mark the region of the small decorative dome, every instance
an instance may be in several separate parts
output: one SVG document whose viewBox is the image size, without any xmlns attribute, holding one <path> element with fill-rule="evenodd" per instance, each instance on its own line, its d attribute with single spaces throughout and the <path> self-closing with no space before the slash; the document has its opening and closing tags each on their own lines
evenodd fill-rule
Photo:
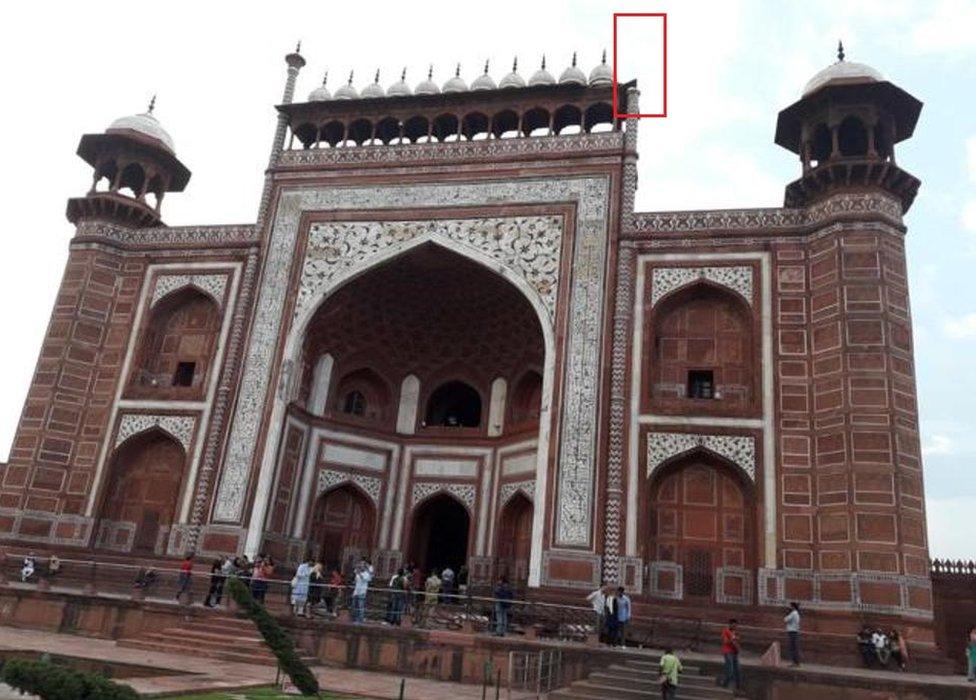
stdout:
<svg viewBox="0 0 976 700">
<path fill-rule="evenodd" d="M 442 89 L 443 93 L 464 92 L 468 91 L 468 87 L 465 81 L 460 76 L 460 65 L 459 62 L 456 66 L 456 71 L 454 76 L 445 83 Z"/>
<path fill-rule="evenodd" d="M 845 61 L 843 46 L 839 41 L 838 46 L 838 61 L 817 73 L 808 81 L 803 90 L 802 96 L 805 97 L 830 84 L 858 84 L 878 82 L 883 80 L 882 74 L 875 69 L 865 64 Z"/>
<path fill-rule="evenodd" d="M 517 73 L 517 56 L 513 62 L 512 72 L 506 75 L 499 83 L 499 88 L 520 88 L 525 87 L 525 80 Z"/>
<path fill-rule="evenodd" d="M 476 78 L 471 85 L 471 89 L 475 91 L 482 90 L 493 90 L 497 88 L 497 86 L 494 81 L 488 73 L 489 67 L 489 61 L 486 60 L 483 74 Z"/>
<path fill-rule="evenodd" d="M 154 95 L 145 113 L 119 118 L 112 122 L 106 130 L 107 133 L 129 131 L 156 140 L 167 150 L 175 155 L 175 146 L 171 137 L 152 114 L 155 103 Z"/>
<path fill-rule="evenodd" d="M 555 84 L 555 79 L 546 69 L 546 59 L 543 53 L 540 69 L 535 72 L 529 80 L 528 85 L 530 86 Z"/>
<path fill-rule="evenodd" d="M 332 99 L 332 96 L 330 92 L 326 87 L 328 75 L 328 71 L 326 71 L 321 85 L 311 92 L 308 97 L 308 102 L 325 101 Z"/>
<path fill-rule="evenodd" d="M 387 96 L 407 96 L 413 93 L 405 80 L 406 68 L 404 67 L 402 71 L 400 80 L 389 87 L 387 91 Z"/>
<path fill-rule="evenodd" d="M 436 94 L 440 93 L 440 89 L 436 83 L 432 79 L 433 68 L 431 64 L 429 68 L 427 79 L 418 84 L 413 93 L 420 95 L 423 94 Z"/>
<path fill-rule="evenodd" d="M 347 84 L 339 88 L 334 95 L 334 99 L 357 99 L 359 95 L 356 89 L 352 86 L 353 78 L 353 71 L 350 71 L 350 73 Z"/>
<path fill-rule="evenodd" d="M 590 73 L 588 82 L 590 86 L 609 86 L 613 84 L 613 76 L 612 69 L 607 65 L 606 58 L 606 51 L 604 48 L 601 63 L 594 68 Z"/>
<path fill-rule="evenodd" d="M 379 78 L 380 72 L 377 68 L 374 79 L 374 83 L 371 84 L 364 88 L 361 94 L 361 98 L 377 98 L 384 97 L 386 93 L 379 83 Z"/>
<path fill-rule="evenodd" d="M 565 69 L 560 76 L 559 81 L 560 84 L 572 84 L 587 85 L 587 80 L 586 76 L 577 66 L 577 55 L 575 51 L 573 54 L 571 66 Z"/>
</svg>

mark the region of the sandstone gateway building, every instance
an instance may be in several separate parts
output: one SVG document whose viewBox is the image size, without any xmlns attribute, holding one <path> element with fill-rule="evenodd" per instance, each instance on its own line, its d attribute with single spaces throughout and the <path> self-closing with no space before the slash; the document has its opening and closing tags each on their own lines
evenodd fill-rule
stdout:
<svg viewBox="0 0 976 700">
<path fill-rule="evenodd" d="M 614 119 L 613 97 L 635 114 L 638 92 L 634 83 L 614 84 L 606 59 L 587 75 L 574 64 L 557 76 L 542 68 L 525 80 L 515 69 L 496 84 L 487 70 L 469 85 L 462 78 L 366 87 L 317 88 L 304 102 L 292 99 L 303 56 L 287 55 L 287 80 L 256 224 L 166 227 L 160 213 L 163 195 L 184 190 L 191 175 L 151 110 L 82 137 L 77 153 L 93 167 L 92 188 L 66 207 L 76 235 L 1 486 L 0 530 L 7 546 L 153 557 L 261 551 L 293 563 L 308 550 L 334 564 L 367 554 L 383 574 L 410 560 L 425 568 L 467 563 L 474 583 L 506 571 L 535 594 L 578 598 L 602 580 L 623 581 L 647 609 L 756 615 L 793 599 L 838 620 L 891 613 L 920 631 L 932 623 L 903 220 L 920 182 L 895 162 L 896 145 L 912 135 L 922 104 L 867 65 L 840 60 L 817 74 L 778 119 L 774 141 L 798 157 L 798 178 L 786 186 L 783 208 L 680 212 L 635 212 L 637 119 Z"/>
</svg>

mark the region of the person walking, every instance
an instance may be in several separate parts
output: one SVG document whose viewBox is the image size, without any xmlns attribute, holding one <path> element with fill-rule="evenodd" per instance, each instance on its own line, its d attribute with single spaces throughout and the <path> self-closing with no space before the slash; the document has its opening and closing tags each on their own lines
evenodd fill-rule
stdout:
<svg viewBox="0 0 976 700">
<path fill-rule="evenodd" d="M 967 675 L 968 682 L 976 682 L 976 624 L 969 631 L 966 653 L 968 670 Z"/>
<path fill-rule="evenodd" d="M 508 626 L 508 614 L 514 594 L 507 576 L 503 575 L 500 579 L 494 590 L 494 597 L 495 619 L 496 623 L 495 632 L 496 636 L 505 636 Z"/>
<path fill-rule="evenodd" d="M 309 589 L 312 570 L 312 563 L 310 555 L 298 566 L 295 574 L 291 582 L 291 602 L 294 616 L 300 616 L 311 617 L 307 612 L 307 605 L 309 594 Z"/>
<path fill-rule="evenodd" d="M 619 600 L 617 590 L 611 590 L 609 595 L 607 596 L 604 617 L 606 625 L 605 634 L 605 643 L 611 647 L 615 646 L 619 631 Z"/>
<path fill-rule="evenodd" d="M 626 594 L 624 586 L 620 586 L 617 590 L 617 638 L 611 642 L 623 649 L 626 645 L 626 627 L 631 617 L 631 599 Z"/>
<path fill-rule="evenodd" d="M 599 588 L 587 595 L 586 599 L 591 605 L 595 614 L 595 627 L 597 631 L 599 641 L 603 641 L 604 636 L 606 598 L 606 586 L 602 584 Z"/>
<path fill-rule="evenodd" d="M 682 670 L 682 664 L 675 654 L 674 649 L 670 647 L 667 647 L 659 662 L 660 668 L 660 674 L 661 694 L 662 700 L 675 700 L 677 695 L 679 676 Z"/>
<path fill-rule="evenodd" d="M 373 568 L 367 559 L 363 558 L 356 567 L 355 572 L 354 588 L 352 597 L 353 609 L 353 621 L 358 624 L 362 624 L 365 620 L 366 598 L 369 585 L 373 577 Z"/>
<path fill-rule="evenodd" d="M 441 580 L 437 575 L 436 571 L 432 570 L 425 582 L 424 587 L 424 599 L 422 621 L 424 627 L 429 626 L 431 616 L 435 609 L 438 602 L 442 584 Z"/>
<path fill-rule="evenodd" d="M 789 611 L 784 618 L 788 639 L 789 654 L 793 666 L 800 666 L 801 662 L 799 642 L 800 630 L 800 621 L 801 621 L 798 602 L 791 602 Z"/>
<path fill-rule="evenodd" d="M 204 602 L 204 606 L 209 607 L 214 607 L 214 600 L 218 598 L 219 592 L 223 587 L 223 573 L 224 561 L 220 556 L 213 560 L 210 571 L 210 585 Z"/>
<path fill-rule="evenodd" d="M 193 564 L 193 554 L 191 553 L 186 555 L 180 566 L 178 581 L 178 590 L 176 595 L 178 601 L 184 593 L 188 593 L 191 585 Z"/>
<path fill-rule="evenodd" d="M 387 622 L 394 626 L 400 626 L 406 605 L 405 601 L 407 584 L 405 570 L 401 567 L 391 578 L 389 582 L 390 594 L 387 615 Z"/>
<path fill-rule="evenodd" d="M 734 682 L 734 689 L 737 693 L 741 688 L 741 675 L 739 661 L 740 642 L 737 630 L 737 619 L 730 619 L 728 625 L 723 629 L 721 637 L 722 645 L 721 649 L 724 661 L 724 675 L 721 685 L 724 689 L 730 682 Z"/>
</svg>

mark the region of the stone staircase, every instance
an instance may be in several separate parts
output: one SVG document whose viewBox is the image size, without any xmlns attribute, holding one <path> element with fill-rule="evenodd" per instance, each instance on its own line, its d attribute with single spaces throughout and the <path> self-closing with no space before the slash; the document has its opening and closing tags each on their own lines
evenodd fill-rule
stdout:
<svg viewBox="0 0 976 700">
<path fill-rule="evenodd" d="M 658 700 L 661 696 L 657 658 L 644 660 L 625 659 L 595 671 L 586 678 L 549 694 L 551 700 Z M 716 686 L 714 675 L 703 675 L 700 667 L 683 663 L 683 671 L 679 679 L 677 694 L 678 700 L 717 700 L 733 697 L 733 691 Z"/>
<path fill-rule="evenodd" d="M 185 621 L 181 625 L 142 633 L 138 637 L 119 639 L 116 644 L 120 647 L 186 655 L 202 656 L 226 661 L 273 666 L 277 664 L 276 659 L 264 642 L 254 624 L 249 620 L 222 613 L 216 613 Z"/>
</svg>

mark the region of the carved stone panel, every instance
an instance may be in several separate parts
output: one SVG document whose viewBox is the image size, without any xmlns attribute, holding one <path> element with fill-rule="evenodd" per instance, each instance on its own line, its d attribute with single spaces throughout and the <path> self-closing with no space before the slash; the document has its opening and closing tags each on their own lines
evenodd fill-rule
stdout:
<svg viewBox="0 0 976 700">
<path fill-rule="evenodd" d="M 535 488 L 535 479 L 506 483 L 501 486 L 499 502 L 502 507 L 517 493 L 520 492 L 526 496 L 530 500 L 534 500 Z"/>
<path fill-rule="evenodd" d="M 752 436 L 714 435 L 679 433 L 653 432 L 647 435 L 647 468 L 649 477 L 664 462 L 680 454 L 701 448 L 722 456 L 740 467 L 750 480 L 754 482 L 756 467 L 755 440 Z"/>
<path fill-rule="evenodd" d="M 651 306 L 656 305 L 660 299 L 675 290 L 688 285 L 700 279 L 709 281 L 716 284 L 727 287 L 740 294 L 751 306 L 753 294 L 753 269 L 748 266 L 725 266 L 721 267 L 685 267 L 655 268 L 652 273 Z"/>
<path fill-rule="evenodd" d="M 158 301 L 170 293 L 178 289 L 189 286 L 196 287 L 213 297 L 220 307 L 223 303 L 224 293 L 228 278 L 226 274 L 209 274 L 205 275 L 187 274 L 167 274 L 158 276 L 152 296 L 150 306 L 154 306 Z"/>
<path fill-rule="evenodd" d="M 129 438 L 152 428 L 157 427 L 164 431 L 179 441 L 186 452 L 189 448 L 195 423 L 195 418 L 191 416 L 141 414 L 122 414 L 113 447 L 116 447 Z"/>
<path fill-rule="evenodd" d="M 411 506 L 415 507 L 420 502 L 439 492 L 449 493 L 457 497 L 473 513 L 476 495 L 476 489 L 474 485 L 468 484 L 456 484 L 440 482 L 418 482 L 413 485 L 411 501 Z"/>
<path fill-rule="evenodd" d="M 328 469 L 321 469 L 318 474 L 316 496 L 320 495 L 329 489 L 337 485 L 349 482 L 357 485 L 371 498 L 375 506 L 379 506 L 380 493 L 383 483 L 381 479 L 360 474 Z"/>
</svg>

